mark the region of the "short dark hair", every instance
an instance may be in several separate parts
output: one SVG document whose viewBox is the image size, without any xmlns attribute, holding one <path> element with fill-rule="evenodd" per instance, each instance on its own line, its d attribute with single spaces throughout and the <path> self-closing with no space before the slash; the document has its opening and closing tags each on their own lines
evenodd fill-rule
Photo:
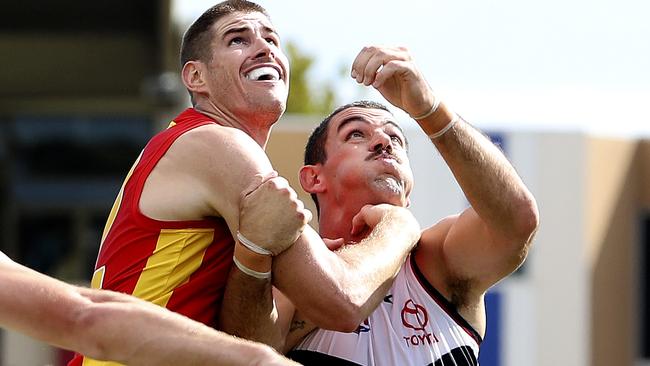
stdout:
<svg viewBox="0 0 650 366">
<path fill-rule="evenodd" d="M 337 108 L 320 123 L 312 132 L 305 147 L 304 164 L 307 165 L 323 164 L 327 161 L 327 156 L 325 148 L 329 125 L 333 117 L 345 110 L 355 107 L 370 109 L 378 109 L 386 111 L 392 114 L 388 107 L 381 103 L 372 101 L 363 100 L 346 104 Z M 315 204 L 318 212 L 319 210 L 319 204 L 316 195 L 312 193 L 311 196 Z"/>
<path fill-rule="evenodd" d="M 217 4 L 206 10 L 188 29 L 185 33 L 182 40 L 180 55 L 181 69 L 187 61 L 198 60 L 204 62 L 210 62 L 210 44 L 213 38 L 211 28 L 218 20 L 227 15 L 237 12 L 242 12 L 246 13 L 257 12 L 264 14 L 268 18 L 270 18 L 266 10 L 261 6 L 255 3 L 244 0 L 228 0 Z"/>
</svg>

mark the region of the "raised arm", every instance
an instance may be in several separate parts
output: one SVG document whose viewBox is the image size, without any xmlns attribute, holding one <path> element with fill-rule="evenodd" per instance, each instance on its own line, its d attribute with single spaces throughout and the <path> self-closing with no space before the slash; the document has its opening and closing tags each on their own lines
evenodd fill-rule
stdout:
<svg viewBox="0 0 650 366">
<path fill-rule="evenodd" d="M 422 248 L 429 251 L 429 256 L 440 256 L 439 262 L 445 267 L 445 275 L 450 281 L 469 280 L 473 289 L 480 293 L 517 268 L 523 261 L 538 225 L 538 212 L 535 200 L 504 155 L 488 138 L 464 121 L 436 97 L 405 48 L 390 48 L 368 47 L 362 51 L 355 61 L 352 72 L 358 81 L 367 85 L 372 85 L 390 102 L 410 114 L 431 139 L 451 170 L 466 196 L 471 206 L 458 216 L 450 217 L 423 233 L 422 244 L 434 242 L 434 248 Z"/>
<path fill-rule="evenodd" d="M 448 110 L 442 102 L 440 113 L 419 122 L 423 128 L 459 119 L 446 134 L 432 140 L 447 163 L 466 196 L 471 206 L 455 218 L 449 218 L 450 224 L 441 249 L 450 278 L 471 280 L 475 291 L 483 292 L 501 279 L 515 270 L 524 261 L 538 225 L 538 212 L 535 200 L 504 155 L 487 137 Z"/>
<path fill-rule="evenodd" d="M 182 364 L 221 365 L 248 365 L 253 364 L 276 365 L 297 365 L 279 355 L 264 345 L 236 338 L 214 330 L 204 325 L 152 304 L 127 295 L 103 290 L 95 290 L 73 286 L 36 272 L 9 260 L 0 251 L 0 326 L 12 329 L 57 346 L 83 353 L 96 359 L 116 361 L 131 365 L 178 365 Z"/>
</svg>

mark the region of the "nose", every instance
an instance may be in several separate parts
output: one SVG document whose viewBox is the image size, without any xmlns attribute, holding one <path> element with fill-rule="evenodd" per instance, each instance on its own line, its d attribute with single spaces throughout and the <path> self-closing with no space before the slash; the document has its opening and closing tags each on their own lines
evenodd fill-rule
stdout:
<svg viewBox="0 0 650 366">
<path fill-rule="evenodd" d="M 393 149 L 392 145 L 392 141 L 389 135 L 383 132 L 378 132 L 373 135 L 371 146 L 373 151 L 378 151 L 385 150 L 390 153 L 391 153 Z"/>
<path fill-rule="evenodd" d="M 255 59 L 266 58 L 274 59 L 275 55 L 274 55 L 272 46 L 264 37 L 260 36 L 255 36 L 255 46 L 256 48 Z"/>
</svg>

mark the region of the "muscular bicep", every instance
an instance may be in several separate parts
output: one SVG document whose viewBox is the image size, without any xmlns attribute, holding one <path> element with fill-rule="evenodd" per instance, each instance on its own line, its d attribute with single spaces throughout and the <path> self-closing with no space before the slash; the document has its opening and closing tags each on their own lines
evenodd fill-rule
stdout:
<svg viewBox="0 0 650 366">
<path fill-rule="evenodd" d="M 439 253 L 443 258 L 442 262 L 446 268 L 446 275 L 455 279 L 470 280 L 477 291 L 484 291 L 517 268 L 526 256 L 521 252 L 522 248 L 509 242 L 507 238 L 498 235 L 488 227 L 472 208 L 468 208 L 459 215 L 447 218 L 440 223 L 445 229 L 439 235 L 438 241 L 441 246 Z M 422 238 L 426 238 L 432 234 L 424 233 Z"/>
</svg>

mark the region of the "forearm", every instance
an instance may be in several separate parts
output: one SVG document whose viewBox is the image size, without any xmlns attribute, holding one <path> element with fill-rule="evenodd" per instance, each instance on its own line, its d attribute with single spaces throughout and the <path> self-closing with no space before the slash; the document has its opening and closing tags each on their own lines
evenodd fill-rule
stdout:
<svg viewBox="0 0 650 366">
<path fill-rule="evenodd" d="M 75 338 L 67 334 L 67 330 L 74 327 L 74 316 L 77 312 L 78 305 L 82 300 L 75 287 L 46 276 L 14 262 L 9 260 L 0 262 L 0 327 L 12 329 L 48 343 L 54 343 L 68 349 L 75 349 Z"/>
<path fill-rule="evenodd" d="M 278 315 L 274 305 L 272 293 L 272 287 L 270 279 L 257 279 L 243 273 L 235 267 L 233 267 L 227 284 L 221 311 L 220 324 L 220 330 L 243 338 L 265 343 L 277 349 L 281 349 L 284 341 L 280 328 L 277 324 Z"/>
<path fill-rule="evenodd" d="M 418 121 L 425 132 L 429 135 L 438 131 L 455 118 L 460 119 L 443 135 L 432 140 L 441 155 L 451 170 L 472 207 L 486 224 L 491 231 L 498 234 L 517 235 L 520 231 L 525 237 L 530 235 L 531 226 L 536 226 L 536 217 L 537 211 L 534 199 L 502 152 L 483 134 L 458 117 L 441 102 L 438 111 L 424 121 Z"/>
<path fill-rule="evenodd" d="M 18 331 L 39 340 L 98 359 L 122 362 L 131 365 L 163 365 L 198 364 L 243 365 L 259 364 L 272 365 L 296 365 L 265 346 L 226 335 L 183 316 L 130 296 L 113 292 L 76 287 L 57 280 L 7 260 L 0 263 L 0 326 Z"/>
<path fill-rule="evenodd" d="M 84 328 L 79 333 L 92 340 L 85 347 L 87 356 L 118 361 L 131 365 L 163 365 L 198 364 L 246 365 L 283 359 L 266 346 L 230 336 L 187 318 L 154 305 L 120 294 L 115 294 L 83 289 L 85 297 L 93 303 L 93 311 L 87 311 L 79 322 L 79 328 Z M 114 319 L 121 319 L 117 323 Z"/>
<path fill-rule="evenodd" d="M 315 232 L 308 227 L 295 245 L 286 252 L 276 258 L 274 262 L 274 283 L 285 295 L 289 297 L 304 316 L 322 328 L 344 331 L 351 331 L 372 312 L 382 300 L 404 260 L 417 241 L 417 237 L 398 229 L 409 227 L 406 222 L 392 222 L 388 221 L 380 223 L 370 235 L 358 244 L 349 246 L 336 253 L 330 252 L 320 240 Z"/>
<path fill-rule="evenodd" d="M 296 313 L 291 321 L 290 327 L 287 334 L 284 347 L 282 351 L 285 354 L 292 350 L 302 339 L 317 328 L 315 324 L 300 314 Z"/>
</svg>

